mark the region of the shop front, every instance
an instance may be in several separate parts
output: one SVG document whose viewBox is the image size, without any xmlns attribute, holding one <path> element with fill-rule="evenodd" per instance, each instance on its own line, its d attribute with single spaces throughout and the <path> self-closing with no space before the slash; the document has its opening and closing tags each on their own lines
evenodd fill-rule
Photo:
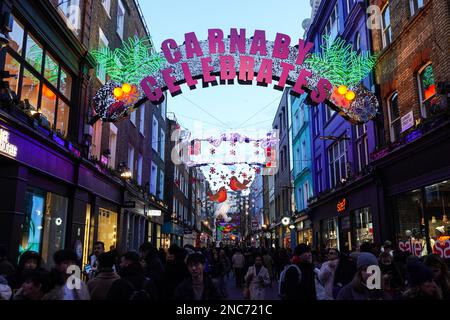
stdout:
<svg viewBox="0 0 450 320">
<path fill-rule="evenodd" d="M 183 228 L 179 225 L 171 221 L 167 221 L 169 222 L 165 222 L 162 228 L 162 246 L 164 249 L 168 249 L 172 244 L 176 244 L 179 246 L 183 246 L 183 242 L 184 234 Z"/>
<path fill-rule="evenodd" d="M 295 224 L 295 228 L 297 236 L 296 239 L 296 243 L 297 245 L 303 243 L 311 246 L 313 242 L 313 238 L 312 225 L 311 221 L 308 216 L 304 216 L 297 219 L 296 218 Z"/>
<path fill-rule="evenodd" d="M 320 200 L 314 201 L 311 205 L 311 213 L 312 221 L 306 220 L 301 231 L 299 237 L 313 242 L 313 246 L 320 249 L 331 248 L 336 248 L 341 251 L 349 252 L 358 250 L 361 244 L 365 242 L 374 242 L 379 241 L 379 234 L 375 227 L 379 228 L 378 205 L 378 197 L 377 186 L 372 179 L 366 178 L 365 181 L 355 182 L 348 188 L 344 188 L 334 194 L 330 194 Z"/>
</svg>

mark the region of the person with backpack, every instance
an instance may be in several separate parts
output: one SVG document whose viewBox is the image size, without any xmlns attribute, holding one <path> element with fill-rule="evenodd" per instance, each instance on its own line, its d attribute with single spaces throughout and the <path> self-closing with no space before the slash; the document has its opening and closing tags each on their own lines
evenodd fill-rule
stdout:
<svg viewBox="0 0 450 320">
<path fill-rule="evenodd" d="M 151 278 L 145 276 L 144 271 L 140 263 L 140 258 L 138 253 L 134 252 L 126 252 L 121 258 L 119 276 L 122 278 L 113 282 L 107 294 L 107 300 L 158 300 L 158 292 L 154 282 Z"/>
<path fill-rule="evenodd" d="M 270 286 L 271 282 L 269 274 L 267 269 L 263 265 L 263 258 L 259 253 L 255 257 L 255 264 L 249 268 L 247 273 L 245 276 L 245 281 L 247 285 L 250 292 L 250 300 L 265 300 L 265 295 L 266 287 Z"/>
<path fill-rule="evenodd" d="M 315 283 L 316 279 L 316 275 L 314 271 L 314 267 L 312 260 L 311 248 L 305 244 L 298 244 L 294 251 L 294 255 L 291 261 L 291 264 L 286 266 L 280 275 L 279 293 L 283 300 L 301 300 L 310 301 L 317 300 Z"/>
</svg>

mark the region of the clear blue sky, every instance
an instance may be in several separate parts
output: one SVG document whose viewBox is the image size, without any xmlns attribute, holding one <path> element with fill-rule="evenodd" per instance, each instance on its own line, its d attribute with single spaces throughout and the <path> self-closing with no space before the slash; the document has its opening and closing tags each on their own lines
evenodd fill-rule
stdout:
<svg viewBox="0 0 450 320">
<path fill-rule="evenodd" d="M 273 41 L 277 32 L 288 34 L 294 41 L 303 36 L 302 21 L 310 17 L 311 9 L 308 0 L 287 0 L 283 1 L 269 0 L 177 0 L 171 1 L 139 0 L 144 15 L 156 48 L 160 52 L 160 44 L 166 39 L 170 38 L 175 39 L 179 45 L 184 42 L 184 34 L 188 32 L 195 32 L 199 40 L 207 39 L 207 29 L 212 28 L 221 28 L 227 37 L 230 28 L 234 27 L 247 29 L 247 38 L 252 35 L 255 29 L 265 30 L 267 39 Z M 198 87 L 192 91 L 185 85 L 181 86 L 183 93 L 173 98 L 169 94 L 168 103 L 168 111 L 175 113 L 180 123 L 185 127 L 193 129 L 194 119 L 203 121 L 203 127 L 228 130 L 232 128 L 259 129 L 270 129 L 282 93 L 274 89 L 270 86 L 266 88 L 254 85 L 248 86 L 241 86 L 236 81 L 234 85 L 220 86 L 205 88 Z"/>
</svg>

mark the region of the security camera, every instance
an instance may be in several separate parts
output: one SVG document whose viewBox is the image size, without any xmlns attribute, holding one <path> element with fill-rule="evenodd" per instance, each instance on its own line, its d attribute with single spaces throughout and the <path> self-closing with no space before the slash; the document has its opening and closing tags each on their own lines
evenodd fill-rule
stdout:
<svg viewBox="0 0 450 320">
<path fill-rule="evenodd" d="M 7 37 L 4 33 L 0 33 L 0 48 L 6 47 L 9 43 L 9 39 Z"/>
</svg>

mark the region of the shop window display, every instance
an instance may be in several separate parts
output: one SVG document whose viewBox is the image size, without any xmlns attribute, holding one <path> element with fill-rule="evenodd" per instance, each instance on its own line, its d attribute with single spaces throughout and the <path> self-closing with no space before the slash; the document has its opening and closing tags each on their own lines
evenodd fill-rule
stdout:
<svg viewBox="0 0 450 320">
<path fill-rule="evenodd" d="M 322 223 L 322 241 L 326 248 L 336 248 L 341 249 L 339 248 L 338 229 L 338 223 L 337 218 L 331 218 L 333 219 L 323 220 Z"/>
<path fill-rule="evenodd" d="M 54 252 L 64 248 L 65 242 L 65 237 L 67 214 L 68 199 L 64 197 L 48 192 L 35 189 L 29 189 L 26 193 L 26 207 L 25 218 L 21 228 L 21 243 L 19 246 L 19 253 L 21 254 L 26 251 L 35 251 L 40 253 L 42 257 L 42 266 L 49 268 L 54 264 L 52 259 Z"/>
<path fill-rule="evenodd" d="M 116 247 L 117 227 L 117 213 L 101 208 L 99 209 L 98 228 L 98 241 L 102 241 L 105 245 L 105 250 L 109 250 Z"/>
<path fill-rule="evenodd" d="M 450 181 L 445 181 L 425 188 L 426 200 L 426 209 L 429 228 L 430 244 L 433 249 L 437 242 L 443 244 L 446 240 L 450 240 L 450 224 L 448 219 L 448 215 L 450 212 Z"/>
<path fill-rule="evenodd" d="M 358 249 L 363 242 L 373 242 L 374 240 L 373 230 L 372 213 L 369 206 L 368 207 L 357 210 L 354 211 L 354 227 L 356 238 L 356 242 L 355 244 Z"/>
</svg>

